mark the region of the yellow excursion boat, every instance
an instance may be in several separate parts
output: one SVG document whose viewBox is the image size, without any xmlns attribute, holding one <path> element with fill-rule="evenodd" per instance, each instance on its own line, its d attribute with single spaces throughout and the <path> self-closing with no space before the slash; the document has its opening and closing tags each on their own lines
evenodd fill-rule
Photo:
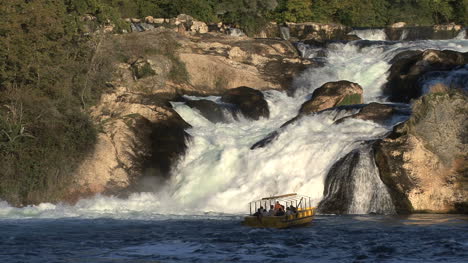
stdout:
<svg viewBox="0 0 468 263">
<path fill-rule="evenodd" d="M 285 228 L 308 225 L 312 221 L 316 208 L 311 206 L 311 198 L 294 193 L 292 194 L 287 194 L 278 196 L 266 197 L 249 203 L 250 209 L 250 214 L 244 218 L 243 225 L 262 228 Z M 278 206 L 278 204 L 284 208 L 291 208 L 287 214 L 283 215 L 272 215 L 268 213 L 259 213 L 258 210 L 262 207 L 268 210 L 273 204 L 273 207 Z"/>
</svg>

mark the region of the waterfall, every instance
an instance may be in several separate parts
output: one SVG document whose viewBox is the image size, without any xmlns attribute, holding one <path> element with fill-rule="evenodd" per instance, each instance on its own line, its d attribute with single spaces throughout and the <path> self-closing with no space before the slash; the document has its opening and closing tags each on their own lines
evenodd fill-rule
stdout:
<svg viewBox="0 0 468 263">
<path fill-rule="evenodd" d="M 355 35 L 362 39 L 363 40 L 376 40 L 383 41 L 387 40 L 387 36 L 384 30 L 385 29 L 355 29 L 348 34 L 351 35 Z"/>
<path fill-rule="evenodd" d="M 403 29 L 403 30 L 399 39 L 401 41 L 405 40 L 407 37 L 409 33 L 409 30 L 407 29 Z"/>
<path fill-rule="evenodd" d="M 438 41 L 429 40 L 409 42 L 387 42 L 355 41 L 345 44 L 339 43 L 329 44 L 323 66 L 309 68 L 296 78 L 293 85 L 296 91 L 293 97 L 278 91 L 264 91 L 270 110 L 270 118 L 253 121 L 240 117 L 225 123 L 213 123 L 203 117 L 200 113 L 181 102 L 173 103 L 174 109 L 193 127 L 186 131 L 193 136 L 185 155 L 173 169 L 173 176 L 165 188 L 157 192 L 135 193 L 126 198 L 98 196 L 81 200 L 75 206 L 47 204 L 24 208 L 14 208 L 0 201 L 0 216 L 13 217 L 95 217 L 136 218 L 140 219 L 157 218 L 161 215 L 210 215 L 214 213 L 229 213 L 242 214 L 248 211 L 247 203 L 252 200 L 271 195 L 293 192 L 311 196 L 316 206 L 323 198 L 326 178 L 333 166 L 351 153 L 359 155 L 359 160 L 349 173 L 354 191 L 350 195 L 350 202 L 346 208 L 346 213 L 392 213 L 392 208 L 385 193 L 385 188 L 378 178 L 370 147 L 363 147 L 362 142 L 383 138 L 393 127 L 396 121 L 385 125 L 351 118 L 336 125 L 335 119 L 350 115 L 356 111 L 336 109 L 305 117 L 281 131 L 280 135 L 266 147 L 250 150 L 252 145 L 278 129 L 285 122 L 296 116 L 301 105 L 316 88 L 329 81 L 346 80 L 359 83 L 363 87 L 365 103 L 374 102 L 385 102 L 381 89 L 386 79 L 391 60 L 399 53 L 407 50 L 444 49 L 468 52 L 468 40 L 454 40 Z M 212 96 L 205 99 L 220 103 L 220 97 Z M 307 46 L 303 46 L 304 57 L 309 52 Z"/>
<path fill-rule="evenodd" d="M 281 38 L 284 40 L 289 40 L 290 36 L 290 31 L 289 27 L 285 26 L 281 26 L 280 29 Z"/>
<path fill-rule="evenodd" d="M 454 39 L 461 40 L 468 38 L 467 37 L 466 32 L 466 28 L 463 28 Z"/>
<path fill-rule="evenodd" d="M 379 172 L 374 160 L 374 156 L 372 148 L 372 143 L 366 143 L 365 145 L 353 151 L 335 163 L 328 173 L 325 183 L 325 195 L 319 206 L 319 210 L 324 213 L 357 214 L 366 214 L 370 213 L 385 214 L 395 214 L 395 209 L 388 191 L 379 176 Z"/>
</svg>

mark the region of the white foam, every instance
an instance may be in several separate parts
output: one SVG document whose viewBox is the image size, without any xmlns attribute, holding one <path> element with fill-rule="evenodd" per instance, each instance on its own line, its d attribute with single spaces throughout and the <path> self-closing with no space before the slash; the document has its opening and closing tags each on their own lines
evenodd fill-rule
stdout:
<svg viewBox="0 0 468 263">
<path fill-rule="evenodd" d="M 384 30 L 385 29 L 356 29 L 347 34 L 351 35 L 355 35 L 359 37 L 360 39 L 365 40 L 376 40 L 383 41 L 387 40 L 387 36 Z"/>
<path fill-rule="evenodd" d="M 333 81 L 346 80 L 360 84 L 364 90 L 364 100 L 367 102 L 381 102 L 386 100 L 382 95 L 382 86 L 387 82 L 387 73 L 391 66 L 389 62 L 399 53 L 408 50 L 424 50 L 428 49 L 451 50 L 466 52 L 468 51 L 468 40 L 448 40 L 442 41 L 427 40 L 423 41 L 405 42 L 389 44 L 382 43 L 360 48 L 360 42 L 353 42 L 345 44 L 337 43 L 329 46 L 327 60 L 323 67 L 312 67 L 294 80 L 294 85 L 297 90 L 296 95 L 301 96 L 312 93 L 315 89 L 328 82 Z"/>
</svg>

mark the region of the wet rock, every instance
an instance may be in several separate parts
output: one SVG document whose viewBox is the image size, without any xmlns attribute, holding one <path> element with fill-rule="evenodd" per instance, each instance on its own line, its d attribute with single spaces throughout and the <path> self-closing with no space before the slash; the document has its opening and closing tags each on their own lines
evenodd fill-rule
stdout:
<svg viewBox="0 0 468 263">
<path fill-rule="evenodd" d="M 149 139 L 151 142 L 151 146 L 150 155 L 145 160 L 143 166 L 143 175 L 156 176 L 165 178 L 169 178 L 170 176 L 171 167 L 184 155 L 187 148 L 186 142 L 190 139 L 190 135 L 184 131 L 191 126 L 182 119 L 173 109 L 171 116 L 163 121 L 156 122 L 151 124 L 151 132 Z"/>
<path fill-rule="evenodd" d="M 300 114 L 308 114 L 320 111 L 325 109 L 343 105 L 362 104 L 363 100 L 362 97 L 363 91 L 361 86 L 356 83 L 351 82 L 347 81 L 339 81 L 337 82 L 330 82 L 326 83 L 312 93 L 312 98 L 304 103 L 302 105 L 299 111 Z"/>
<path fill-rule="evenodd" d="M 214 123 L 226 122 L 227 121 L 223 112 L 223 107 L 220 105 L 212 101 L 208 100 L 190 100 L 186 102 L 186 105 L 190 107 L 198 110 L 205 118 Z"/>
<path fill-rule="evenodd" d="M 240 112 L 247 118 L 251 119 L 256 120 L 260 119 L 261 117 L 265 118 L 269 118 L 269 110 L 268 105 L 264 97 L 263 93 L 257 90 L 247 87 L 244 86 L 226 91 L 221 98 L 223 102 L 232 104 L 239 108 Z"/>
<path fill-rule="evenodd" d="M 408 121 L 395 127 L 392 133 L 385 139 L 378 142 L 375 147 L 376 162 L 380 170 L 382 181 L 389 187 L 392 198 L 399 212 L 407 212 L 424 211 L 441 213 L 454 212 L 467 212 L 462 209 L 468 205 L 468 140 L 468 125 L 466 117 L 468 110 L 468 97 L 465 91 L 457 90 L 451 90 L 446 93 L 435 93 L 426 95 L 415 101 L 412 115 Z"/>
<path fill-rule="evenodd" d="M 447 25 L 421 26 L 389 27 L 385 28 L 385 32 L 388 37 L 388 40 L 394 41 L 405 40 L 409 41 L 422 40 L 446 40 L 455 38 L 461 31 L 462 27 L 459 25 L 452 25 Z"/>
<path fill-rule="evenodd" d="M 366 105 L 357 113 L 350 116 L 339 119 L 334 123 L 338 124 L 350 118 L 373 121 L 380 124 L 384 123 L 392 117 L 395 112 L 394 107 L 388 105 L 377 103 L 371 103 Z"/>
<path fill-rule="evenodd" d="M 384 87 L 384 95 L 388 96 L 390 101 L 395 102 L 402 102 L 407 103 L 411 100 L 417 98 L 422 95 L 422 88 L 419 82 L 420 78 L 426 73 L 433 71 L 449 71 L 461 65 L 468 63 L 468 52 L 462 53 L 454 51 L 446 50 L 441 51 L 437 50 L 426 50 L 426 51 L 411 56 L 411 53 L 406 53 L 393 60 L 393 65 L 391 66 L 387 84 Z"/>
</svg>

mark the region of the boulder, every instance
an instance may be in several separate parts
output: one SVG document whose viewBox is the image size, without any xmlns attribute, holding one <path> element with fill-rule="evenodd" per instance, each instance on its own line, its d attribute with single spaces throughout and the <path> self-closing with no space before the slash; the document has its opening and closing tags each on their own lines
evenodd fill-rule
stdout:
<svg viewBox="0 0 468 263">
<path fill-rule="evenodd" d="M 454 69 L 454 68 L 468 63 L 468 52 L 462 53 L 454 51 L 446 50 L 441 51 L 437 50 L 428 50 L 419 53 L 413 51 L 407 52 L 403 55 L 398 56 L 392 61 L 393 63 L 389 71 L 388 81 L 383 89 L 384 95 L 388 96 L 390 101 L 407 103 L 416 98 L 422 95 L 422 87 L 419 81 L 422 76 L 427 73 L 433 71 L 448 71 Z"/>
<path fill-rule="evenodd" d="M 391 28 L 402 28 L 406 26 L 408 24 L 405 22 L 396 22 L 389 26 Z"/>
<path fill-rule="evenodd" d="M 394 203 L 398 212 L 425 212 L 445 213 L 449 212 L 468 213 L 468 143 L 467 138 L 468 122 L 466 116 L 468 109 L 468 97 L 465 91 L 459 90 L 450 90 L 449 92 L 428 94 L 415 101 L 412 115 L 408 121 L 395 127 L 392 133 L 386 138 L 378 142 L 375 147 L 375 158 L 382 180 L 388 187 Z"/>
<path fill-rule="evenodd" d="M 223 112 L 224 108 L 220 105 L 212 101 L 208 100 L 190 100 L 186 102 L 186 105 L 199 111 L 205 118 L 214 123 L 227 122 L 227 121 Z"/>
<path fill-rule="evenodd" d="M 226 91 L 221 98 L 223 102 L 232 104 L 236 106 L 245 117 L 250 119 L 257 120 L 261 118 L 269 118 L 269 110 L 268 105 L 264 97 L 263 93 L 257 90 L 247 87 L 243 86 L 237 88 Z"/>
<path fill-rule="evenodd" d="M 152 66 L 153 62 L 149 60 L 139 59 L 132 63 L 131 65 L 131 69 L 133 73 L 135 79 L 140 79 L 156 75 L 156 71 L 155 71 Z"/>
<path fill-rule="evenodd" d="M 362 88 L 359 84 L 347 81 L 338 81 L 336 82 L 330 82 L 326 83 L 312 93 L 311 99 L 303 103 L 299 111 L 300 114 L 308 114 L 316 112 L 330 108 L 343 105 L 362 104 L 363 102 L 362 96 L 363 92 Z"/>
<path fill-rule="evenodd" d="M 207 24 L 203 22 L 194 20 L 193 22 L 192 20 L 192 25 L 190 27 L 190 31 L 193 32 L 203 34 L 209 32 Z"/>
<path fill-rule="evenodd" d="M 377 103 L 371 103 L 366 105 L 357 113 L 340 119 L 335 122 L 337 124 L 342 122 L 350 118 L 372 121 L 381 124 L 385 123 L 388 120 L 393 116 L 395 112 L 394 107 L 389 105 Z"/>
</svg>

